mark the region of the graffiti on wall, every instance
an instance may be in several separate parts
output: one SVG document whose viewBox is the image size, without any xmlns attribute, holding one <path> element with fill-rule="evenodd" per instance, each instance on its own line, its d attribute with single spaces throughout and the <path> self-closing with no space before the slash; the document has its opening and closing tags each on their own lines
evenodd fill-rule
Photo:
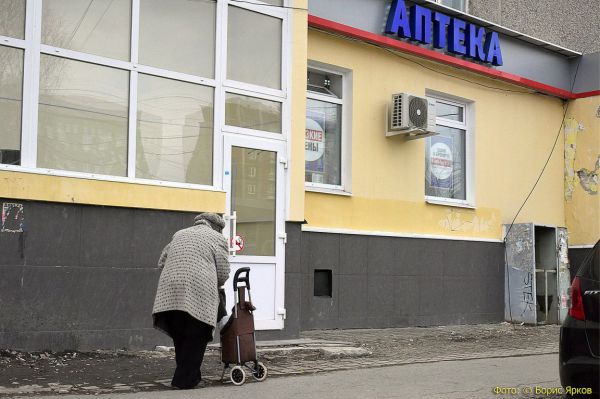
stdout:
<svg viewBox="0 0 600 399">
<path fill-rule="evenodd" d="M 448 209 L 445 216 L 439 221 L 439 225 L 447 231 L 460 232 L 474 232 L 478 233 L 491 231 L 496 227 L 499 220 L 494 212 L 488 217 L 479 216 L 470 211 L 463 211 L 452 209 Z"/>
<path fill-rule="evenodd" d="M 2 204 L 1 223 L 1 232 L 16 233 L 23 232 L 24 220 L 24 213 L 23 204 L 17 203 L 11 203 L 7 202 Z"/>
<path fill-rule="evenodd" d="M 533 273 L 527 272 L 523 277 L 523 284 L 521 289 L 522 291 L 522 311 L 520 317 L 523 318 L 526 314 L 534 311 L 535 307 L 535 300 L 533 294 Z"/>
</svg>

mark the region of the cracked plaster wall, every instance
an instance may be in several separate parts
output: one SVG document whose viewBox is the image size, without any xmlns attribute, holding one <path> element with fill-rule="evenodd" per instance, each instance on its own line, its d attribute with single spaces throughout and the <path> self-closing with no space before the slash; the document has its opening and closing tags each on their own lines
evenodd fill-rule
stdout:
<svg viewBox="0 0 600 399">
<path fill-rule="evenodd" d="M 569 232 L 569 245 L 593 245 L 600 237 L 600 197 L 598 193 L 600 168 L 600 116 L 599 112 L 600 104 L 600 96 L 577 100 L 572 102 L 564 125 L 565 155 L 565 213 L 566 221 Z"/>
</svg>

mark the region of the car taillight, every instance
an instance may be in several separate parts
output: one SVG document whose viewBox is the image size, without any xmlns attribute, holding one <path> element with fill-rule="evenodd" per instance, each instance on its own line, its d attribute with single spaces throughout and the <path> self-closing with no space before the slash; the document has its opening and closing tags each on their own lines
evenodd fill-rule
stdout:
<svg viewBox="0 0 600 399">
<path fill-rule="evenodd" d="M 579 277 L 575 277 L 572 284 L 570 291 L 571 295 L 571 301 L 569 311 L 569 315 L 574 318 L 580 320 L 585 320 L 585 316 L 583 304 L 583 299 L 581 294 L 580 281 Z"/>
</svg>

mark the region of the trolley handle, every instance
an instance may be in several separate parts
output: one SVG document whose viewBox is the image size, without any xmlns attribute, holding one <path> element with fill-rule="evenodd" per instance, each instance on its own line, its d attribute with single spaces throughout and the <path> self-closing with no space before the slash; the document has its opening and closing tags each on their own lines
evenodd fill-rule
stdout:
<svg viewBox="0 0 600 399">
<path fill-rule="evenodd" d="M 250 290 L 250 281 L 249 277 L 250 269 L 249 267 L 243 267 L 239 269 L 235 272 L 235 273 L 233 281 L 233 287 L 234 291 L 238 291 L 238 284 L 242 282 L 244 282 L 248 290 Z M 245 277 L 240 277 L 241 273 L 245 273 Z"/>
</svg>

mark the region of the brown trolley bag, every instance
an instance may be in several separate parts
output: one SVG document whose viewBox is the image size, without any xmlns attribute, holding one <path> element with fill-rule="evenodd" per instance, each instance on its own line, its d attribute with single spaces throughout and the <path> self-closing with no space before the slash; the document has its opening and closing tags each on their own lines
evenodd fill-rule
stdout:
<svg viewBox="0 0 600 399">
<path fill-rule="evenodd" d="M 249 369 L 255 380 L 262 381 L 267 377 L 267 368 L 257 360 L 254 321 L 253 312 L 255 308 L 251 303 L 250 282 L 250 268 L 244 267 L 237 270 L 234 276 L 233 283 L 235 305 L 229 320 L 220 332 L 221 354 L 224 365 L 223 374 L 229 369 L 230 380 L 236 385 L 242 385 L 245 380 L 245 374 L 244 367 Z M 246 298 L 246 291 L 248 295 L 248 302 Z"/>
</svg>

